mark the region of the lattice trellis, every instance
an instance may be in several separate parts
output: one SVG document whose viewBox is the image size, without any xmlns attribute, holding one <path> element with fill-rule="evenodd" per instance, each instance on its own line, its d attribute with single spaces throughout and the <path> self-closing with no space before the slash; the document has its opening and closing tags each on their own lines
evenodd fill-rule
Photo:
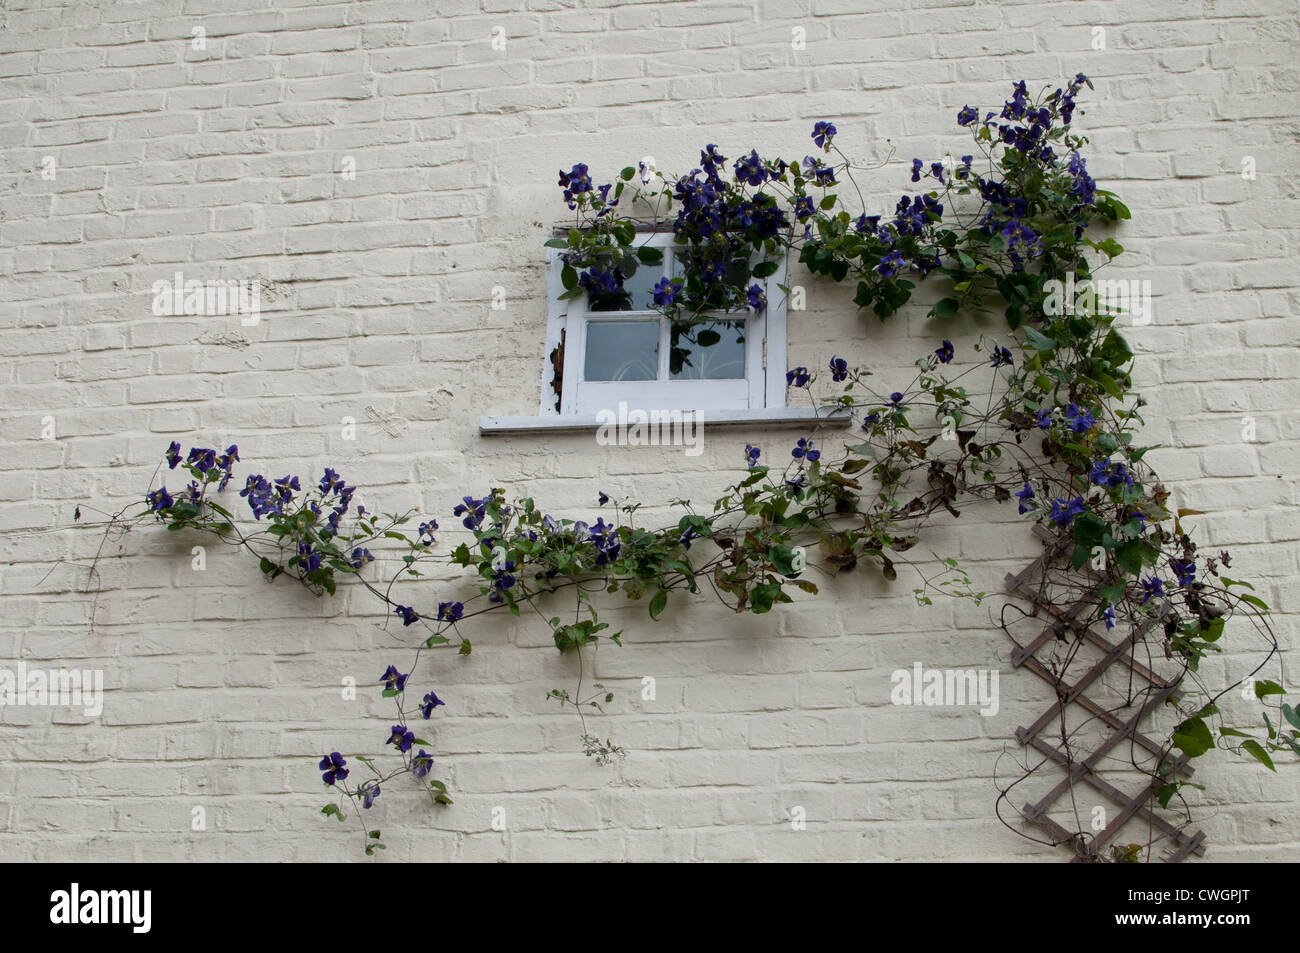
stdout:
<svg viewBox="0 0 1300 953">
<path fill-rule="evenodd" d="M 1192 853 L 1204 855 L 1204 833 L 1175 825 L 1151 809 L 1158 780 L 1153 777 L 1142 789 L 1127 793 L 1101 776 L 1103 760 L 1125 740 L 1157 759 L 1164 753 L 1161 745 L 1138 729 L 1160 704 L 1180 698 L 1176 684 L 1167 681 L 1136 658 L 1134 648 L 1159 620 L 1160 612 L 1132 628 L 1126 638 L 1113 643 L 1087 623 L 1100 598 L 1094 588 L 1063 612 L 1043 596 L 1050 574 L 1062 559 L 1067 558 L 1074 545 L 1069 537 L 1056 536 L 1040 525 L 1034 530 L 1044 544 L 1044 552 L 1020 573 L 1006 576 L 1006 593 L 1027 600 L 1033 608 L 1024 621 L 1046 622 L 1036 636 L 1024 646 L 1004 627 L 1015 647 L 1011 662 L 1018 668 L 1029 669 L 1052 688 L 1057 701 L 1030 726 L 1016 729 L 1018 740 L 1061 769 L 1062 778 L 1042 798 L 1021 808 L 1022 816 L 1060 842 L 1074 844 L 1077 862 L 1098 855 L 1131 819 L 1138 818 L 1172 843 L 1163 860 L 1176 863 Z M 1114 803 L 1118 809 L 1089 840 L 1063 826 L 1048 814 L 1067 792 L 1073 802 L 1075 785 L 1081 782 Z M 1065 643 L 1073 652 L 1086 646 L 1097 658 L 1072 684 L 1066 679 L 1078 658 L 1072 653 L 1070 665 L 1057 665 L 1053 658 L 1040 658 L 1038 653 Z M 1125 699 L 1115 705 L 1105 705 L 1097 693 L 1108 691 L 1101 678 L 1113 667 L 1130 685 L 1139 678 L 1148 686 L 1137 692 L 1129 690 Z M 1085 753 L 1072 743 L 1075 733 L 1067 727 L 1070 716 L 1081 715 L 1088 724 L 1104 727 Z M 1184 778 L 1193 774 L 1185 756 L 1179 755 L 1171 770 Z M 1061 737 L 1055 745 L 1044 738 L 1044 729 L 1055 721 L 1061 725 Z"/>
</svg>

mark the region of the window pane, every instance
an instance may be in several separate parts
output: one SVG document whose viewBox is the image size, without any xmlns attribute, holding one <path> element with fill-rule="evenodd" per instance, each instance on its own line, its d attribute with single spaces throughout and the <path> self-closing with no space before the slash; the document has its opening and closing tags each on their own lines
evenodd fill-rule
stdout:
<svg viewBox="0 0 1300 953">
<path fill-rule="evenodd" d="M 592 311 L 610 311 L 653 310 L 653 288 L 663 276 L 663 265 L 640 265 L 633 275 L 624 279 L 621 292 L 606 294 L 588 293 L 588 308 Z"/>
<path fill-rule="evenodd" d="M 589 381 L 643 381 L 656 379 L 658 370 L 659 320 L 646 321 L 592 321 L 587 324 L 584 378 Z"/>
<path fill-rule="evenodd" d="M 674 323 L 670 333 L 670 376 L 674 379 L 709 379 L 743 379 L 745 375 L 745 320 L 713 320 L 694 324 Z"/>
</svg>

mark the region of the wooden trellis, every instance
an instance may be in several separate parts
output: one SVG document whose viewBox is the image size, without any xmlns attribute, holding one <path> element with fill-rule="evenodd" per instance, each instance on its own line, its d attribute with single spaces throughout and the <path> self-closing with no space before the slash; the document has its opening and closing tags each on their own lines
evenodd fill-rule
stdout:
<svg viewBox="0 0 1300 953">
<path fill-rule="evenodd" d="M 1030 617 L 1045 623 L 1038 635 L 1022 647 L 1005 627 L 1015 647 L 1012 665 L 1032 671 L 1052 688 L 1057 701 L 1030 726 L 1017 728 L 1015 737 L 1061 769 L 1062 777 L 1043 798 L 1020 808 L 1024 818 L 1047 832 L 1055 840 L 1076 845 L 1076 862 L 1100 853 L 1125 824 L 1136 816 L 1172 843 L 1163 860 L 1176 863 L 1191 853 L 1204 855 L 1204 832 L 1178 827 L 1151 809 L 1157 781 L 1154 777 L 1141 789 L 1128 794 L 1102 777 L 1100 768 L 1107 755 L 1126 740 L 1159 759 L 1164 748 L 1140 730 L 1141 723 L 1161 704 L 1181 697 L 1176 687 L 1136 659 L 1133 648 L 1159 622 L 1160 612 L 1132 627 L 1126 637 L 1114 642 L 1094 630 L 1087 620 L 1100 597 L 1094 588 L 1064 611 L 1042 597 L 1049 571 L 1073 549 L 1073 541 L 1037 525 L 1034 531 L 1044 543 L 1044 552 L 1020 573 L 1006 576 L 1006 593 L 1027 600 L 1033 607 Z M 1079 834 L 1068 830 L 1048 815 L 1053 805 L 1080 782 L 1114 803 L 1118 809 L 1089 843 Z M 1071 706 L 1075 706 L 1109 731 L 1085 756 L 1063 738 L 1056 745 L 1043 738 L 1043 730 L 1054 721 L 1064 725 Z M 1091 688 L 1104 689 L 1099 680 L 1114 665 L 1124 666 L 1126 679 L 1144 679 L 1149 689 L 1129 696 L 1146 699 L 1122 715 L 1098 701 L 1096 694 L 1084 694 Z M 1054 672 L 1052 664 L 1035 654 L 1061 640 L 1085 643 L 1101 655 L 1073 684 L 1066 681 L 1067 671 Z M 1185 756 L 1179 754 L 1172 771 L 1183 777 L 1193 774 Z"/>
</svg>

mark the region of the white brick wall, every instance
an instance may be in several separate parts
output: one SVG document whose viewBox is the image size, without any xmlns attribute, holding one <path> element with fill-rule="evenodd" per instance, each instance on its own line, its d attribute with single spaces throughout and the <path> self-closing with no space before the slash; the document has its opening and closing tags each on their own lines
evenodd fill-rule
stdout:
<svg viewBox="0 0 1300 953">
<path fill-rule="evenodd" d="M 850 0 L 623 2 L 617 0 L 73 2 L 9 0 L 0 5 L 0 407 L 0 662 L 104 669 L 108 697 L 98 719 L 62 707 L 0 711 L 0 855 L 8 859 L 358 859 L 357 834 L 317 815 L 325 800 L 313 765 L 323 750 L 378 752 L 390 720 L 375 690 L 341 701 L 341 678 L 366 683 L 409 656 L 358 591 L 321 602 L 287 584 L 266 588 L 246 558 L 210 545 L 205 573 L 190 570 L 190 539 L 143 528 L 110 543 L 99 566 L 102 595 L 87 592 L 86 569 L 100 535 L 71 521 L 77 503 L 89 522 L 138 498 L 168 441 L 241 447 L 247 473 L 342 471 L 372 510 L 418 506 L 444 521 L 460 495 L 501 484 L 569 517 L 594 517 L 598 489 L 655 503 L 680 495 L 711 500 L 730 478 L 749 433 L 713 432 L 700 458 L 657 448 L 598 448 L 591 437 L 480 438 L 478 415 L 534 413 L 546 320 L 540 243 L 562 210 L 554 170 L 587 160 L 599 182 L 649 152 L 664 169 L 689 170 L 704 142 L 801 157 L 814 119 L 834 119 L 842 147 L 864 162 L 894 159 L 865 178 L 870 204 L 886 210 L 907 186 L 907 161 L 961 147 L 951 120 L 962 104 L 1000 102 L 1013 79 L 1045 84 L 1084 70 L 1099 86 L 1086 103 L 1094 175 L 1135 209 L 1121 274 L 1153 281 L 1155 323 L 1132 332 L 1157 466 L 1183 504 L 1203 509 L 1203 541 L 1235 549 L 1237 575 L 1258 580 L 1287 647 L 1296 635 L 1297 347 L 1297 3 L 1278 0 L 980 3 L 921 0 L 864 13 Z M 985 610 L 957 603 L 916 610 L 906 574 L 892 587 L 868 569 L 825 584 L 822 596 L 759 618 L 676 599 L 667 621 L 652 626 L 642 606 L 613 604 L 606 617 L 628 628 L 625 648 L 602 645 L 588 664 L 618 698 L 591 728 L 630 749 L 621 765 L 602 770 L 580 754 L 577 720 L 542 699 L 548 688 L 574 686 L 576 660 L 557 655 L 546 632 L 508 618 L 476 628 L 471 657 L 427 656 L 413 680 L 448 700 L 436 719 L 437 764 L 457 803 L 432 814 L 411 785 L 391 784 L 373 812 L 394 860 L 1059 858 L 1011 834 L 992 814 L 996 783 L 1012 772 L 1013 732 L 1047 704 L 1039 681 L 1009 668 L 1008 646 Z M 1198 770 L 1210 791 L 1196 813 L 1215 859 L 1300 859 L 1300 785 L 1291 765 L 1274 775 L 1223 755 Z M 855 315 L 847 290 L 810 282 L 809 311 L 791 317 L 790 361 L 821 367 L 833 352 L 870 364 L 885 382 L 947 334 L 967 349 L 975 335 L 928 327 L 919 307 L 883 326 Z M 914 662 L 1002 669 L 999 715 L 890 707 L 889 672 Z M 180 268 L 191 278 L 265 278 L 271 296 L 262 321 L 152 316 L 150 286 Z M 917 549 L 959 555 L 987 589 L 1035 552 L 1013 512 L 972 510 Z M 451 572 L 411 596 L 425 604 L 458 591 Z M 489 310 L 490 288 L 508 288 L 508 309 Z M 1241 417 L 1257 419 L 1258 442 L 1240 440 Z M 341 417 L 360 422 L 355 443 L 340 439 Z M 643 675 L 657 678 L 657 700 L 640 700 Z M 195 806 L 206 808 L 208 830 L 190 831 Z M 506 808 L 507 830 L 490 829 L 494 806 Z M 1245 655 L 1212 669 L 1243 675 Z M 1239 175 L 1244 155 L 1258 162 L 1253 182 Z M 807 830 L 790 828 L 793 807 L 806 810 Z M 806 31 L 807 50 L 791 50 L 793 27 Z M 758 435 L 778 454 L 786 436 Z"/>
</svg>

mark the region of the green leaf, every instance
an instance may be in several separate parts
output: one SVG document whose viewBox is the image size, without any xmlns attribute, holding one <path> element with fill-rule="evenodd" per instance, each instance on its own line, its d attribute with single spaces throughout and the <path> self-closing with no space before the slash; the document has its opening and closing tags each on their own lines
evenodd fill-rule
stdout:
<svg viewBox="0 0 1300 953">
<path fill-rule="evenodd" d="M 956 298 L 946 297 L 938 300 L 930 310 L 929 315 L 937 318 L 946 319 L 954 317 L 958 312 L 960 303 Z"/>
<path fill-rule="evenodd" d="M 656 591 L 649 604 L 649 613 L 652 619 L 657 621 L 666 606 L 668 595 L 667 590 L 661 588 Z"/>
<path fill-rule="evenodd" d="M 661 263 L 663 259 L 663 254 L 661 249 L 657 247 L 649 245 L 642 245 L 637 248 L 636 254 L 638 259 L 643 263 L 648 265 L 652 265 Z"/>
<path fill-rule="evenodd" d="M 1043 334 L 1032 327 L 1027 325 L 1024 329 L 1027 341 L 1034 348 L 1039 351 L 1054 351 L 1057 346 L 1056 341 Z"/>
<path fill-rule="evenodd" d="M 753 277 L 761 279 L 766 278 L 774 274 L 778 268 L 778 263 L 774 261 L 764 261 L 755 265 L 752 269 L 752 273 Z"/>
<path fill-rule="evenodd" d="M 1291 725 L 1297 729 L 1300 729 L 1300 713 L 1290 706 L 1284 703 L 1281 707 L 1282 714 Z"/>
<path fill-rule="evenodd" d="M 1172 739 L 1173 745 L 1182 751 L 1189 758 L 1199 757 L 1214 746 L 1214 742 L 1209 727 L 1202 718 L 1194 717 L 1183 722 L 1175 729 Z"/>
<path fill-rule="evenodd" d="M 577 291 L 579 282 L 577 271 L 570 265 L 566 264 L 562 267 L 561 274 L 562 283 L 566 290 L 570 292 Z"/>
<path fill-rule="evenodd" d="M 1254 682 L 1254 690 L 1257 698 L 1261 700 L 1270 695 L 1284 695 L 1285 691 L 1277 682 L 1270 680 L 1263 680 Z"/>
<path fill-rule="evenodd" d="M 1242 742 L 1241 748 L 1249 753 L 1257 760 L 1268 768 L 1276 773 L 1276 769 L 1271 758 L 1261 745 L 1256 741 L 1252 739 Z"/>
<path fill-rule="evenodd" d="M 1255 596 L 1247 594 L 1241 594 L 1240 598 L 1246 602 L 1266 613 L 1270 611 L 1267 603 Z"/>
<path fill-rule="evenodd" d="M 783 592 L 780 584 L 776 583 L 757 585 L 749 592 L 749 601 L 752 611 L 756 614 L 761 614 L 770 611 L 775 602 L 792 602 L 791 598 Z"/>
<path fill-rule="evenodd" d="M 778 545 L 771 548 L 770 553 L 771 562 L 775 569 L 784 576 L 791 577 L 803 571 L 804 559 L 802 551 L 785 545 Z M 803 564 L 800 568 L 796 568 L 796 562 Z"/>
</svg>

